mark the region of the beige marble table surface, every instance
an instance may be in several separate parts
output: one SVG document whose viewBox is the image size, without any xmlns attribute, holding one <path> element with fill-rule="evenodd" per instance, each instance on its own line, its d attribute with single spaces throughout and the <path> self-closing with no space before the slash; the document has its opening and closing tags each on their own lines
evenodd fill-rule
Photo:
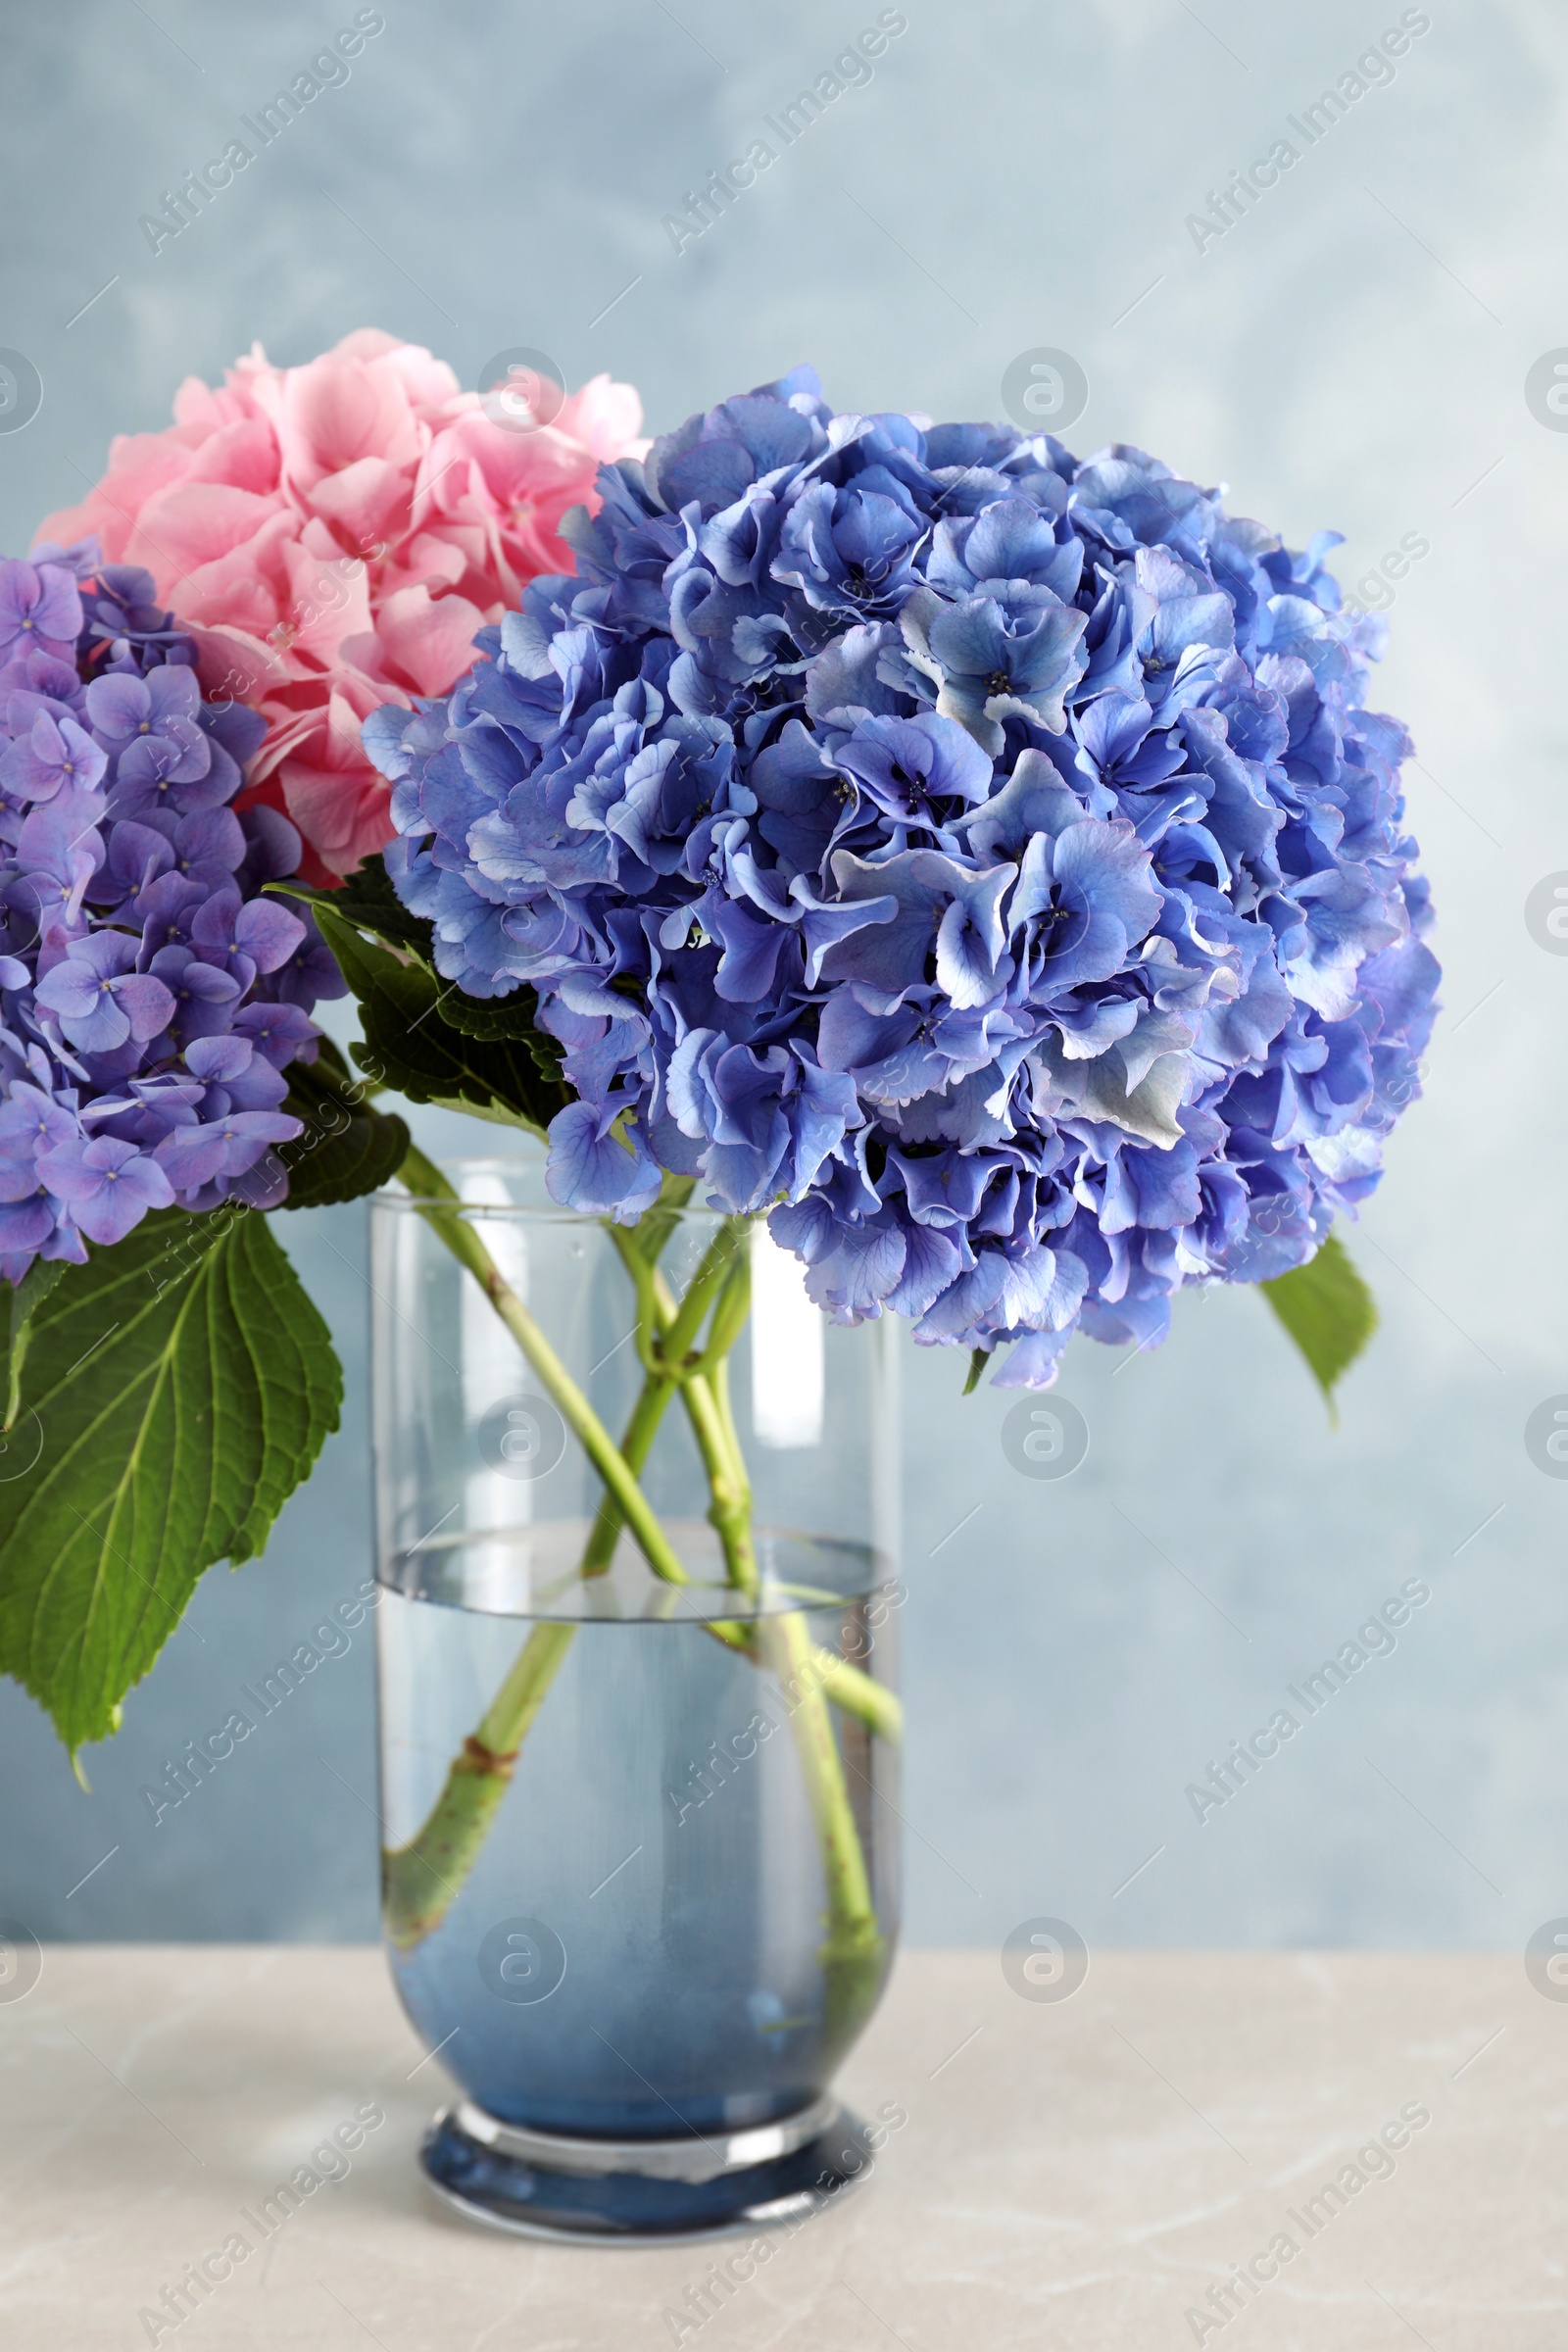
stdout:
<svg viewBox="0 0 1568 2352">
<path fill-rule="evenodd" d="M 448 2216 L 423 2189 L 414 2151 L 447 2086 L 407 2027 L 373 1949 L 207 1946 L 52 1947 L 27 1997 L 0 2003 L 0 2345 L 4 2352 L 125 2352 L 153 2341 L 185 2352 L 647 2352 L 678 2342 L 719 2352 L 789 2346 L 952 2352 L 1147 2352 L 1200 2342 L 1231 2352 L 1562 2352 L 1568 2345 L 1568 2005 L 1538 1994 L 1517 1958 L 1389 1954 L 1097 1954 L 1083 1988 L 1059 2004 L 1017 1997 L 993 1953 L 908 1953 L 842 2085 L 863 2113 L 889 2102 L 908 2120 L 889 2135 L 870 2180 L 725 2284 L 710 2276 L 738 2245 L 586 2251 L 494 2234 Z M 386 2119 L 263 2239 L 258 2207 L 359 2112 Z M 221 2279 L 176 2323 L 161 2297 L 211 2254 Z"/>
</svg>

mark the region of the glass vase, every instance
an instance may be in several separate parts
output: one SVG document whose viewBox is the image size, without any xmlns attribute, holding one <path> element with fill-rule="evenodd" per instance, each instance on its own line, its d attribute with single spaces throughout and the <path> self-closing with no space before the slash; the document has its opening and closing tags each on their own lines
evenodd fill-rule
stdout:
<svg viewBox="0 0 1568 2352">
<path fill-rule="evenodd" d="M 897 1466 L 893 1354 L 884 1326 L 831 1327 L 806 1298 L 799 1267 L 753 1225 L 682 1205 L 622 1231 L 551 1203 L 540 1156 L 450 1168 L 438 1199 L 384 1192 L 370 1207 L 384 1912 L 390 1967 L 409 2017 L 462 2092 L 428 2132 L 420 2159 L 435 2189 L 474 2217 L 537 2234 L 643 2240 L 700 2236 L 808 2211 L 842 2190 L 867 2161 L 861 2129 L 831 2094 L 832 2074 L 880 1998 L 897 1936 Z M 605 1439 L 636 1475 L 629 1515 L 609 1494 Z M 707 1299 L 692 1345 L 680 1320 Z"/>
</svg>

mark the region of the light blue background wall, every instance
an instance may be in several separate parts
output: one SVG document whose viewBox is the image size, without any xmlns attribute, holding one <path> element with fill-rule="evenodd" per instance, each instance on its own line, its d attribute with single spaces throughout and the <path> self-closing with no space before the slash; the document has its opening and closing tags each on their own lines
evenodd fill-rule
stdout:
<svg viewBox="0 0 1568 2352">
<path fill-rule="evenodd" d="M 0 445 L 0 543 L 22 550 L 41 514 L 83 493 L 114 430 L 158 426 L 186 371 L 213 378 L 253 338 L 294 363 L 368 321 L 432 345 L 466 377 L 505 346 L 543 347 L 574 382 L 603 368 L 641 385 L 652 430 L 810 356 L 839 404 L 995 416 L 1006 363 L 1042 343 L 1075 353 L 1093 387 L 1074 446 L 1135 439 L 1299 540 L 1323 523 L 1346 530 L 1349 580 L 1415 532 L 1432 550 L 1397 588 L 1382 698 L 1417 734 L 1411 808 L 1436 887 L 1447 985 L 1428 1081 L 1354 1247 L 1382 1303 L 1382 1335 L 1346 1387 L 1339 1434 L 1256 1297 L 1189 1298 L 1166 1348 L 1128 1362 L 1080 1342 L 1062 1383 L 1094 1432 L 1086 1467 L 1059 1487 L 1020 1479 L 999 1448 L 1004 1398 L 958 1399 L 959 1362 L 908 1351 L 909 1913 L 916 1939 L 991 1942 L 1027 1915 L 1063 1914 L 1095 1940 L 1514 1945 L 1568 1903 L 1568 1487 L 1539 1473 L 1522 1444 L 1530 1410 L 1568 1384 L 1568 967 L 1527 934 L 1526 894 L 1568 861 L 1563 636 L 1568 441 L 1531 416 L 1522 388 L 1531 363 L 1568 340 L 1568 24 L 1549 0 L 1433 1 L 1430 31 L 1244 220 L 1200 255 L 1184 219 L 1401 17 L 1397 1 L 907 0 L 907 34 L 710 232 L 677 259 L 660 219 L 876 14 L 853 0 L 422 7 L 387 0 L 385 33 L 193 227 L 154 259 L 136 220 L 354 13 L 279 0 L 265 10 L 90 4 L 7 12 L 0 334 L 43 373 L 42 414 Z M 0 1907 L 45 1936 L 356 1936 L 373 1932 L 372 1716 L 368 1640 L 320 1671 L 190 1802 L 153 1829 L 137 1788 L 368 1570 L 364 1211 L 354 1206 L 283 1220 L 284 1237 L 330 1320 L 350 1377 L 345 1426 L 261 1563 L 214 1575 L 80 1794 L 32 1702 L 0 1684 Z M 1182 1790 L 1412 1575 L 1433 1600 L 1245 1792 L 1200 1827 Z"/>
</svg>

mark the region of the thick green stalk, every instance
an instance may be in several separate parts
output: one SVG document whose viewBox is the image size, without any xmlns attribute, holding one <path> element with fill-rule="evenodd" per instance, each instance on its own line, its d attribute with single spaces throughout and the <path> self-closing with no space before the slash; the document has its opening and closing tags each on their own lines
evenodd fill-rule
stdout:
<svg viewBox="0 0 1568 2352">
<path fill-rule="evenodd" d="M 688 1414 L 710 1483 L 710 1500 L 708 1516 L 718 1535 L 725 1557 L 727 1581 L 737 1589 L 755 1597 L 760 1581 L 752 1531 L 752 1494 L 742 1456 L 727 1444 L 722 1417 L 708 1380 L 693 1376 L 682 1388 Z"/>
<path fill-rule="evenodd" d="M 814 1668 L 821 1690 L 830 1701 L 893 1746 L 901 1745 L 903 1736 L 903 1711 L 899 1696 L 856 1666 L 823 1648 L 813 1651 Z"/>
<path fill-rule="evenodd" d="M 677 1383 L 685 1388 L 690 1407 L 690 1385 L 681 1379 L 679 1363 L 700 1324 L 703 1306 L 733 1269 L 735 1220 L 729 1220 L 707 1251 L 680 1309 L 656 1266 L 656 1255 L 622 1228 L 611 1226 L 611 1239 L 631 1275 L 637 1293 L 639 1353 L 645 1365 L 645 1378 L 620 1448 L 635 1472 L 640 1469 Z M 607 1489 L 590 1534 L 580 1570 L 586 1577 L 604 1573 L 610 1567 L 624 1518 L 614 1494 Z M 676 1328 L 695 1293 L 699 1300 L 697 1316 L 686 1322 L 683 1342 Z"/>
<path fill-rule="evenodd" d="M 662 1353 L 677 1371 L 694 1346 L 703 1318 L 732 1273 L 736 1252 L 747 1249 L 753 1220 L 744 1216 L 726 1217 L 702 1261 L 662 1336 Z"/>
<path fill-rule="evenodd" d="M 674 1584 L 688 1583 L 688 1575 L 641 1490 L 634 1473 L 522 1300 L 508 1284 L 469 1220 L 458 1212 L 458 1196 L 433 1164 L 412 1144 L 399 1172 L 412 1191 L 418 1192 L 417 1207 L 455 1255 L 471 1271 L 583 1447 L 655 1573 Z"/>
<path fill-rule="evenodd" d="M 824 1669 L 840 1663 L 814 1644 L 803 1613 L 791 1611 L 760 1619 L 754 1631 L 760 1650 L 772 1661 L 782 1690 L 822 1854 L 827 1904 L 825 1938 L 818 1955 L 824 1972 L 826 2038 L 834 2049 L 849 2047 L 875 2004 L 886 1969 L 886 1942 L 877 1920 L 858 1833 L 833 1726 L 823 1694 Z M 708 1419 L 692 1415 L 709 1471 L 712 1499 L 710 1515 L 721 1534 L 732 1578 L 755 1595 L 760 1587 L 751 1531 L 752 1492 L 730 1403 L 726 1354 L 714 1342 L 707 1391 Z M 750 1297 L 749 1268 L 730 1339 L 743 1327 Z M 693 1393 L 707 1385 L 694 1379 Z"/>
<path fill-rule="evenodd" d="M 672 1393 L 672 1383 L 652 1373 L 646 1377 L 621 1439 L 621 1453 L 634 1473 L 641 1471 Z M 606 1573 L 611 1566 L 625 1517 L 615 1497 L 608 1489 L 601 1499 L 580 1565 L 581 1576 L 594 1577 Z"/>
<path fill-rule="evenodd" d="M 813 1652 L 820 1687 L 830 1700 L 894 1746 L 902 1742 L 903 1715 L 899 1697 L 852 1663 L 823 1648 Z M 719 1357 L 707 1375 L 693 1373 L 681 1384 L 683 1396 L 706 1465 L 712 1446 L 721 1452 L 725 1444 L 745 1482 L 744 1457 L 730 1409 L 727 1358 Z M 667 1348 L 666 1334 L 676 1312 L 675 1301 L 662 1275 L 655 1266 L 650 1283 L 655 1330 Z M 628 1261 L 637 1244 L 620 1229 L 612 1229 L 612 1238 L 623 1258 Z M 752 1645 L 735 1642 L 736 1629 L 710 1627 L 732 1646 Z M 707 1386 L 712 1393 L 712 1413 L 693 1397 Z M 745 1574 L 731 1571 L 731 1581 L 747 1587 Z M 638 1404 L 648 1396 L 656 1375 L 650 1375 Z M 755 1567 L 748 1523 L 747 1545 Z M 750 1265 L 745 1269 L 749 1298 Z M 713 1355 L 711 1345 L 704 1355 Z"/>
<path fill-rule="evenodd" d="M 472 1869 L 513 1778 L 517 1752 L 576 1631 L 570 1623 L 536 1624 L 476 1732 L 466 1739 L 425 1822 L 409 1844 L 383 1853 L 383 1913 L 387 1936 L 402 1948 L 411 1948 L 439 1924 Z"/>
<path fill-rule="evenodd" d="M 825 2036 L 833 2052 L 849 2047 L 869 2015 L 881 1990 L 887 1963 L 887 1946 L 876 1916 L 858 1834 L 833 1727 L 823 1695 L 816 1651 L 799 1611 L 761 1620 L 760 1630 L 781 1686 L 822 1854 L 827 1901 L 824 1939 L 818 1954 L 825 1980 Z"/>
<path fill-rule="evenodd" d="M 698 1363 L 682 1379 L 683 1399 L 710 1484 L 710 1500 L 708 1517 L 721 1540 L 729 1584 L 755 1596 L 760 1583 L 752 1532 L 752 1493 L 744 1459 L 720 1395 L 720 1383 L 727 1383 L 726 1356 L 746 1322 L 751 1294 L 749 1250 L 743 1241 L 739 1253 L 733 1256 L 716 1298 L 708 1344 Z M 676 1357 L 676 1319 L 665 1332 L 661 1344 L 667 1357 Z M 656 1318 L 662 1310 L 656 1293 Z"/>
</svg>

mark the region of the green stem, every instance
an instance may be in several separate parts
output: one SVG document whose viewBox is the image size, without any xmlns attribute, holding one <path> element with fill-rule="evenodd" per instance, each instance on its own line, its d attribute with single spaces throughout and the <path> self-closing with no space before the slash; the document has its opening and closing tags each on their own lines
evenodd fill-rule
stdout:
<svg viewBox="0 0 1568 2352">
<path fill-rule="evenodd" d="M 814 1668 L 822 1693 L 835 1705 L 893 1746 L 903 1743 L 903 1711 L 899 1696 L 849 1661 L 843 1660 L 827 1649 L 813 1651 Z"/>
<path fill-rule="evenodd" d="M 413 1840 L 383 1857 L 383 1913 L 388 1936 L 402 1948 L 412 1948 L 438 1925 L 476 1862 L 510 1784 L 520 1747 L 576 1632 L 571 1624 L 536 1624 L 475 1731 L 452 1763 L 437 1800 Z M 619 1452 L 634 1477 L 644 1464 L 672 1389 L 667 1377 L 646 1381 L 624 1431 Z M 625 1515 L 620 1506 L 607 1486 L 581 1564 L 582 1576 L 602 1574 L 609 1568 Z M 425 1162 L 420 1170 L 420 1182 L 445 1181 Z M 436 1228 L 451 1247 L 450 1218 Z"/>
<path fill-rule="evenodd" d="M 789 1611 L 759 1620 L 753 1632 L 759 1649 L 771 1659 L 787 1700 L 789 1718 L 823 1858 L 826 1898 L 826 1936 L 819 1953 L 825 1984 L 825 2034 L 834 2050 L 854 2040 L 880 1992 L 886 1962 L 886 1942 L 880 1931 L 842 1759 L 823 1692 L 827 1677 L 841 1663 L 813 1642 L 804 1614 Z M 710 1517 L 721 1535 L 732 1580 L 755 1596 L 760 1585 L 752 1534 L 752 1492 L 730 1401 L 726 1348 L 743 1326 L 751 1298 L 748 1264 L 724 1346 L 719 1345 L 719 1327 L 728 1290 L 716 1310 L 705 1376 L 690 1379 L 686 1392 L 711 1490 Z"/>
<path fill-rule="evenodd" d="M 903 1712 L 897 1695 L 852 1663 L 823 1648 L 813 1652 L 821 1689 L 830 1700 L 895 1747 L 903 1741 Z M 680 1383 L 684 1402 L 706 1464 L 723 1459 L 725 1446 L 751 1498 L 743 1454 L 730 1406 L 727 1361 L 721 1357 L 708 1376 L 690 1372 Z M 678 1310 L 662 1274 L 655 1267 L 650 1284 L 656 1332 L 662 1343 Z M 746 1566 L 726 1549 L 731 1581 L 749 1591 L 755 1589 L 756 1567 L 748 1520 L 746 1531 Z M 649 1375 L 634 1410 L 634 1420 L 654 1394 L 659 1396 L 654 1427 L 673 1393 L 660 1375 Z M 623 1229 L 611 1228 L 611 1238 L 628 1265 L 638 1245 Z M 708 1629 L 731 1646 L 753 1647 L 749 1635 L 737 1639 L 737 1627 L 710 1625 Z M 621 1522 L 609 1495 L 601 1506 L 601 1522 L 609 1518 L 611 1553 Z M 711 1410 L 698 1393 L 711 1389 Z"/>
<path fill-rule="evenodd" d="M 476 1862 L 512 1778 L 517 1752 L 573 1638 L 572 1625 L 535 1625 L 480 1725 L 454 1760 L 433 1807 L 413 1839 L 383 1855 L 383 1912 L 388 1936 L 402 1948 L 412 1947 L 438 1925 Z M 512 1287 L 506 1283 L 469 1220 L 433 1204 L 458 1199 L 442 1173 L 412 1145 L 400 1171 L 411 1190 L 424 1194 L 418 1209 L 458 1259 L 473 1274 L 592 1458 L 607 1490 L 590 1547 L 612 1510 L 604 1564 L 608 1566 L 621 1525 L 630 1524 L 652 1568 L 672 1583 L 686 1582 L 686 1574 L 636 1483 L 667 1396 L 649 1411 L 646 1391 L 618 1451 Z"/>
<path fill-rule="evenodd" d="M 401 1948 L 410 1949 L 440 1924 L 475 1863 L 512 1780 L 518 1750 L 576 1631 L 570 1624 L 536 1624 L 475 1734 L 466 1739 L 425 1822 L 409 1844 L 383 1853 L 383 1915 L 388 1936 Z"/>
<path fill-rule="evenodd" d="M 690 1410 L 690 1390 L 677 1368 L 701 1318 L 687 1324 L 688 1338 L 677 1353 L 677 1327 L 683 1316 L 656 1264 L 657 1251 L 644 1248 L 639 1238 L 612 1224 L 610 1237 L 633 1280 L 638 1301 L 637 1333 L 640 1356 L 646 1367 L 644 1383 L 630 1417 L 620 1449 L 634 1471 L 639 1472 L 678 1382 L 685 1390 Z M 611 1565 L 624 1516 L 613 1494 L 606 1489 L 580 1564 L 583 1576 L 603 1575 Z M 732 1219 L 710 1245 L 686 1297 L 699 1290 L 706 1300 L 726 1278 L 734 1279 Z M 662 1248 L 665 1233 L 656 1236 Z"/>
<path fill-rule="evenodd" d="M 574 1636 L 571 1624 L 536 1624 L 476 1731 L 454 1759 L 434 1805 L 413 1839 L 383 1855 L 383 1910 L 388 1935 L 400 1947 L 410 1948 L 438 1926 L 475 1864 L 511 1782 L 517 1753 Z M 521 1301 L 505 1281 L 470 1221 L 436 1204 L 458 1200 L 453 1188 L 429 1159 L 411 1145 L 400 1171 L 411 1191 L 423 1196 L 418 1210 L 477 1281 L 583 1443 L 606 1490 L 581 1567 L 586 1576 L 609 1567 L 621 1527 L 630 1523 L 652 1567 L 672 1583 L 688 1580 L 636 1483 L 672 1390 L 667 1374 L 645 1384 L 617 1451 Z M 662 1247 L 668 1222 L 653 1231 Z"/>
<path fill-rule="evenodd" d="M 660 1376 L 648 1375 L 623 1432 L 621 1454 L 634 1474 L 641 1471 L 672 1393 L 671 1384 Z M 615 1497 L 608 1489 L 602 1496 L 580 1564 L 580 1573 L 585 1579 L 603 1575 L 610 1569 L 625 1517 Z"/>
<path fill-rule="evenodd" d="M 732 1273 L 736 1251 L 747 1248 L 753 1219 L 740 1215 L 727 1217 L 712 1241 L 662 1338 L 661 1353 L 677 1373 L 694 1344 L 707 1310 Z"/>
<path fill-rule="evenodd" d="M 733 1228 L 742 1221 L 729 1220 L 708 1251 L 692 1287 L 701 1282 L 709 1296 L 718 1293 L 708 1345 L 698 1364 L 688 1364 L 689 1349 L 680 1346 L 682 1327 L 693 1338 L 697 1328 L 676 1305 L 664 1278 L 652 1268 L 647 1290 L 659 1360 L 668 1368 L 663 1377 L 678 1384 L 710 1488 L 709 1518 L 721 1540 L 729 1583 L 752 1595 L 760 1581 L 751 1530 L 752 1494 L 744 1460 L 727 1408 L 727 1385 L 721 1404 L 718 1386 L 727 1380 L 725 1357 L 744 1325 L 750 1302 L 750 1248 L 744 1242 L 737 1256 Z M 635 1242 L 617 1235 L 615 1244 L 624 1259 L 636 1251 Z M 715 1267 L 721 1276 L 721 1288 L 710 1276 Z"/>
<path fill-rule="evenodd" d="M 416 1197 L 416 1207 L 473 1275 L 584 1448 L 656 1575 L 678 1585 L 691 1581 L 640 1488 L 634 1473 L 525 1305 L 504 1278 L 469 1220 L 459 1213 L 458 1196 L 440 1171 L 412 1144 L 399 1173 Z"/>
<path fill-rule="evenodd" d="M 724 1553 L 728 1583 L 749 1595 L 756 1596 L 760 1581 L 752 1531 L 752 1494 L 742 1456 L 730 1446 L 714 1393 L 707 1380 L 695 1376 L 683 1384 L 683 1395 L 694 1435 L 709 1478 L 710 1500 L 708 1516 L 718 1535 Z"/>
<path fill-rule="evenodd" d="M 825 1984 L 824 2033 L 833 2052 L 848 2046 L 861 2028 L 881 1990 L 888 1949 L 877 1920 L 860 1842 L 832 1723 L 823 1697 L 817 1651 L 799 1611 L 761 1620 L 760 1631 L 786 1697 L 791 1726 L 823 1858 L 827 1903 L 824 1940 L 819 1950 Z"/>
</svg>

